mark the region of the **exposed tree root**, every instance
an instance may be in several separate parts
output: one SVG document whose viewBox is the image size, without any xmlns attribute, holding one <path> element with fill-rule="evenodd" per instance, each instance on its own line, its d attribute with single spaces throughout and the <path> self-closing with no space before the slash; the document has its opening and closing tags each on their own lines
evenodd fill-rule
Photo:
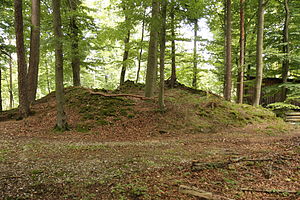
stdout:
<svg viewBox="0 0 300 200">
<path fill-rule="evenodd" d="M 100 92 L 95 92 L 90 89 L 87 90 L 89 91 L 91 95 L 100 95 L 106 97 L 129 97 L 138 98 L 144 100 L 150 100 L 151 98 L 146 97 L 138 95 L 130 94 L 107 94 Z"/>
</svg>

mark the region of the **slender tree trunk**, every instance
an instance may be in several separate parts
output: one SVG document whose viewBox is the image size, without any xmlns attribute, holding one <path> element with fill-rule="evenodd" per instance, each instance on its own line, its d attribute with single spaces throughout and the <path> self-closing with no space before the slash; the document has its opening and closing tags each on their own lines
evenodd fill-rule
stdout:
<svg viewBox="0 0 300 200">
<path fill-rule="evenodd" d="M 224 59 L 223 62 L 224 66 L 226 66 L 226 47 L 227 41 L 226 43 L 227 37 L 226 33 L 227 21 L 226 15 L 227 11 L 227 3 L 226 1 L 228 0 L 223 0 L 223 8 L 224 6 L 223 10 L 224 8 L 223 12 L 224 10 L 223 25 L 224 41 L 223 55 Z M 225 67 L 224 68 L 224 74 L 223 79 L 224 77 L 223 84 L 223 95 L 225 92 Z"/>
<path fill-rule="evenodd" d="M 198 71 L 197 66 L 197 39 L 198 23 L 198 19 L 195 19 L 194 24 L 194 53 L 193 70 L 193 80 L 192 84 L 193 88 L 197 89 L 197 75 Z"/>
<path fill-rule="evenodd" d="M 40 57 L 40 0 L 32 0 L 31 21 L 32 25 L 31 23 L 30 54 L 29 60 L 28 77 L 28 97 L 29 103 L 31 103 L 36 100 L 36 95 L 38 83 L 38 72 Z"/>
<path fill-rule="evenodd" d="M 245 0 L 240 0 L 240 50 L 239 69 L 238 76 L 237 95 L 237 103 L 243 104 L 244 88 L 244 74 L 245 56 L 245 17 L 244 8 Z"/>
<path fill-rule="evenodd" d="M 2 70 L 0 67 L 0 111 L 3 111 L 2 94 Z"/>
<path fill-rule="evenodd" d="M 142 32 L 140 44 L 140 50 L 138 60 L 138 67 L 137 72 L 136 83 L 138 83 L 139 79 L 140 70 L 141 68 L 141 64 L 143 49 L 144 35 L 145 27 L 145 23 L 146 9 L 145 9 L 143 17 L 142 28 Z"/>
<path fill-rule="evenodd" d="M 161 28 L 160 47 L 160 83 L 159 102 L 159 106 L 160 110 L 164 110 L 165 109 L 164 98 L 164 77 L 165 59 L 166 40 L 166 23 L 167 5 L 167 0 L 162 0 L 161 11 L 161 17 L 162 15 L 161 22 Z"/>
<path fill-rule="evenodd" d="M 22 0 L 14 0 L 15 17 L 15 21 L 16 43 L 17 52 L 18 72 L 18 79 L 19 101 L 19 110 L 20 118 L 23 118 L 28 116 L 30 112 L 30 109 L 28 100 L 28 96 L 27 73 L 27 69 L 25 55 L 24 38 L 23 29 L 23 25 L 22 4 Z"/>
<path fill-rule="evenodd" d="M 171 70 L 170 87 L 173 88 L 174 88 L 177 77 L 176 76 L 176 51 L 175 36 L 176 38 L 175 31 L 175 16 L 174 1 L 172 1 L 172 6 L 170 14 L 171 18 L 171 61 L 172 59 L 171 66 Z"/>
<path fill-rule="evenodd" d="M 283 41 L 284 45 L 283 48 L 283 52 L 285 55 L 285 57 L 282 64 L 282 79 L 283 83 L 286 83 L 288 81 L 289 63 L 289 27 L 290 15 L 289 4 L 289 0 L 284 0 L 285 15 L 285 19 L 283 33 Z M 282 90 L 282 101 L 285 101 L 286 97 L 287 91 L 286 87 L 283 87 Z"/>
<path fill-rule="evenodd" d="M 63 75 L 63 49 L 62 40 L 61 19 L 61 15 L 60 10 L 61 0 L 52 0 L 53 12 L 53 26 L 54 30 L 55 46 L 55 78 L 56 92 L 57 120 L 56 127 L 57 129 L 62 131 L 67 130 L 67 126 L 66 115 L 64 111 L 64 102 L 65 104 L 64 96 Z"/>
<path fill-rule="evenodd" d="M 263 39 L 264 19 L 264 1 L 262 0 L 258 0 L 259 4 L 258 15 L 258 21 L 257 40 L 257 44 L 256 57 L 257 61 L 256 72 L 256 80 L 254 97 L 253 106 L 257 106 L 260 104 L 261 92 L 262 83 L 263 69 Z"/>
<path fill-rule="evenodd" d="M 47 88 L 49 94 L 51 91 L 51 89 L 49 77 L 49 71 L 47 59 L 45 61 L 46 72 L 46 76 Z"/>
<path fill-rule="evenodd" d="M 232 79 L 232 59 L 231 50 L 232 46 L 231 27 L 231 0 L 227 0 L 226 5 L 226 47 L 226 58 L 225 77 L 225 83 L 224 94 L 224 98 L 229 101 L 231 100 Z"/>
<path fill-rule="evenodd" d="M 155 82 L 156 78 L 157 66 L 157 51 L 158 35 L 159 15 L 159 1 L 157 0 L 152 0 L 152 15 L 151 26 L 150 37 L 148 54 L 147 71 L 146 75 L 145 96 L 148 97 L 152 97 L 154 94 Z"/>
<path fill-rule="evenodd" d="M 75 86 L 79 86 L 81 85 L 80 74 L 80 62 L 79 43 L 79 29 L 77 23 L 77 18 L 75 14 L 74 14 L 77 10 L 79 2 L 79 0 L 69 0 L 70 8 L 70 9 L 72 13 L 70 22 L 71 34 L 71 63 L 73 75 L 73 85 Z"/>
<path fill-rule="evenodd" d="M 124 51 L 123 58 L 122 67 L 120 79 L 120 86 L 124 84 L 125 80 L 125 76 L 127 67 L 127 63 L 129 55 L 129 48 L 130 34 L 130 30 L 128 30 L 127 35 L 124 41 Z"/>
<path fill-rule="evenodd" d="M 12 70 L 12 58 L 10 54 L 9 63 L 9 98 L 10 96 L 9 101 L 9 109 L 12 109 L 13 107 L 13 82 L 12 78 L 13 80 L 12 75 L 13 75 Z"/>
</svg>

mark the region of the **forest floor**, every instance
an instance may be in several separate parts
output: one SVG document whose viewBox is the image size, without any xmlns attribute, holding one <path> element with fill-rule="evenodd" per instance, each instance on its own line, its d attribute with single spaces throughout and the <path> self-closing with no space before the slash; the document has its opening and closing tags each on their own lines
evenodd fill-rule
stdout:
<svg viewBox="0 0 300 200">
<path fill-rule="evenodd" d="M 134 101 L 134 109 L 123 110 L 123 115 L 115 114 L 99 121 L 87 116 L 88 123 L 83 123 L 81 118 L 72 106 L 67 109 L 71 130 L 63 133 L 52 130 L 55 120 L 55 105 L 51 95 L 34 106 L 35 115 L 23 120 L 7 120 L 0 122 L 0 199 L 132 199 L 198 199 L 193 195 L 184 193 L 179 189 L 183 187 L 195 188 L 219 195 L 216 199 L 282 199 L 293 200 L 300 199 L 300 128 L 296 126 L 290 126 L 279 120 L 274 120 L 263 121 L 242 126 L 225 126 L 214 129 L 207 123 L 200 128 L 190 124 L 179 126 L 182 120 L 187 120 L 183 114 L 172 112 L 161 114 L 154 110 L 154 103 L 142 100 L 131 100 L 122 106 L 127 107 Z M 164 121 L 169 117 L 174 117 L 175 121 Z M 93 127 L 90 122 L 102 124 Z M 215 126 L 222 126 L 215 121 Z M 85 107 L 80 113 L 85 113 Z M 205 130 L 208 126 L 210 131 Z"/>
</svg>

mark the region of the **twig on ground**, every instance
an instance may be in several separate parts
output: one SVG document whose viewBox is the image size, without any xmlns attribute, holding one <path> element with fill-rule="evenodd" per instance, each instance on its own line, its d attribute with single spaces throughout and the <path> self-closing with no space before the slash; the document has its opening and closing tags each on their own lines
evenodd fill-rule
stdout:
<svg viewBox="0 0 300 200">
<path fill-rule="evenodd" d="M 245 188 L 241 188 L 241 191 L 246 192 L 256 192 L 267 193 L 271 194 L 272 193 L 285 193 L 296 194 L 300 194 L 300 191 L 288 190 L 284 190 L 268 189 L 257 189 Z"/>
</svg>

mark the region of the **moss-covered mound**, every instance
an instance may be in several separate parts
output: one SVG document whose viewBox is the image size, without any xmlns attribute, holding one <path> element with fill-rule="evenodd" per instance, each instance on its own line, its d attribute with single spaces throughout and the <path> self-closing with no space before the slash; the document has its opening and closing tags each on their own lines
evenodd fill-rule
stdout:
<svg viewBox="0 0 300 200">
<path fill-rule="evenodd" d="M 172 103 L 170 104 L 174 106 L 173 110 L 186 122 L 179 122 L 182 126 L 189 127 L 196 132 L 210 132 L 219 130 L 224 128 L 246 126 L 244 125 L 271 120 L 281 120 L 276 118 L 275 114 L 269 110 L 261 107 L 254 107 L 250 105 L 238 104 L 226 101 L 222 98 L 209 94 L 205 95 L 196 95 L 184 90 L 172 90 L 172 96 L 166 99 Z M 178 120 L 174 122 L 178 124 Z"/>
<path fill-rule="evenodd" d="M 110 97 L 99 95 L 91 94 L 90 90 L 83 88 L 75 87 L 71 87 L 66 90 L 66 96 L 65 94 L 66 101 L 66 105 L 71 108 L 77 111 L 81 117 L 82 122 L 92 120 L 98 125 L 105 125 L 109 124 L 113 121 L 119 120 L 123 117 L 132 118 L 133 112 L 132 106 L 134 105 L 134 101 L 126 98 L 116 97 Z M 99 90 L 95 91 L 100 91 L 104 93 L 108 91 Z"/>
<path fill-rule="evenodd" d="M 142 93 L 142 85 L 136 85 L 131 82 L 126 82 L 123 88 L 113 91 L 108 91 L 99 89 L 93 90 L 80 87 L 70 87 L 65 89 L 66 109 L 70 126 L 72 130 L 79 132 L 89 132 L 100 133 L 109 135 L 113 129 L 114 134 L 126 134 L 148 136 L 165 133 L 203 133 L 215 132 L 226 128 L 239 127 L 260 122 L 271 121 L 281 121 L 270 111 L 260 107 L 255 107 L 248 105 L 242 105 L 226 101 L 222 97 L 201 91 L 191 91 L 185 87 L 181 87 L 173 89 L 166 89 L 165 94 L 166 111 L 162 112 L 158 109 L 157 97 L 150 100 L 143 100 L 142 98 L 130 97 L 130 93 L 137 95 Z M 44 120 L 48 120 L 49 129 L 52 129 L 55 123 L 56 108 L 55 105 L 55 93 L 53 92 L 38 101 L 31 107 L 35 114 L 30 118 L 45 126 Z M 2 112 L 0 115 L 0 119 L 9 120 L 18 113 L 16 109 L 15 110 Z M 116 93 L 129 94 L 122 97 L 116 96 Z"/>
</svg>

